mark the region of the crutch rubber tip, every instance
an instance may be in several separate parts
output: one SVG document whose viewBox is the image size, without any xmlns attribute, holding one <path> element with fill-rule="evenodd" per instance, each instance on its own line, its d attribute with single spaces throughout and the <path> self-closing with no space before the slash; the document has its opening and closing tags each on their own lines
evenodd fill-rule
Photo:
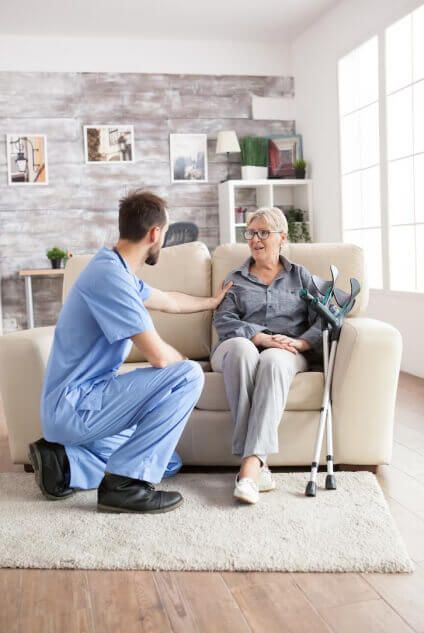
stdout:
<svg viewBox="0 0 424 633">
<path fill-rule="evenodd" d="M 336 485 L 336 479 L 334 474 L 329 474 L 326 476 L 325 485 L 326 489 L 329 490 L 336 490 L 337 486 Z"/>
<path fill-rule="evenodd" d="M 316 483 L 313 481 L 309 481 L 306 487 L 305 492 L 305 496 L 311 497 L 315 497 L 316 495 Z"/>
</svg>

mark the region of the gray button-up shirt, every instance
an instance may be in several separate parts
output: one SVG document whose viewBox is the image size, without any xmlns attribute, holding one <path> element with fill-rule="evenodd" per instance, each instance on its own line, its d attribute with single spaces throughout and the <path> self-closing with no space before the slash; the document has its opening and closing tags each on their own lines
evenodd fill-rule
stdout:
<svg viewBox="0 0 424 633">
<path fill-rule="evenodd" d="M 295 338 L 301 338 L 307 340 L 314 350 L 320 351 L 322 343 L 321 321 L 305 301 L 300 298 L 299 292 L 303 287 L 315 293 L 311 274 L 305 267 L 290 262 L 287 258 L 280 256 L 283 269 L 269 286 L 248 271 L 254 260 L 250 257 L 244 264 L 227 275 L 225 282 L 233 281 L 233 285 L 230 289 L 214 314 L 213 322 L 219 336 L 219 342 L 232 337 L 245 337 L 250 339 L 259 332 L 268 330 L 274 333 L 280 333 Z"/>
</svg>

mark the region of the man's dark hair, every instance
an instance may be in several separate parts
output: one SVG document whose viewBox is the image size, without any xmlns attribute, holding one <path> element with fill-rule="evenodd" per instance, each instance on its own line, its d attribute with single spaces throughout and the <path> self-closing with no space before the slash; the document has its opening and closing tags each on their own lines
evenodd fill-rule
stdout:
<svg viewBox="0 0 424 633">
<path fill-rule="evenodd" d="M 144 238 L 151 227 L 156 226 L 164 226 L 167 221 L 167 217 L 165 201 L 161 198 L 150 192 L 141 190 L 137 190 L 131 192 L 119 201 L 119 229 L 120 239 L 126 239 L 133 242 L 137 242 Z"/>
</svg>

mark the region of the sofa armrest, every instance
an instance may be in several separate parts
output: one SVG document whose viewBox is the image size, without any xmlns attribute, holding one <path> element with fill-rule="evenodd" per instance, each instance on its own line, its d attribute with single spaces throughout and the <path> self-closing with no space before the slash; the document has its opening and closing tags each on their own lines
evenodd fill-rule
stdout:
<svg viewBox="0 0 424 633">
<path fill-rule="evenodd" d="M 8 432 L 11 456 L 14 463 L 27 463 L 27 456 L 28 444 L 42 436 L 40 416 L 40 399 L 44 375 L 54 335 L 54 326 L 20 331 L 5 335 L 0 337 L 0 391 L 2 398 Z"/>
<path fill-rule="evenodd" d="M 402 349 L 402 339 L 398 330 L 385 322 L 367 318 L 349 318 L 344 322 L 337 351 L 332 388 L 332 397 L 334 422 L 335 458 L 336 463 L 379 464 L 390 462 L 392 452 L 394 412 Z M 347 462 L 347 451 L 350 456 Z"/>
</svg>

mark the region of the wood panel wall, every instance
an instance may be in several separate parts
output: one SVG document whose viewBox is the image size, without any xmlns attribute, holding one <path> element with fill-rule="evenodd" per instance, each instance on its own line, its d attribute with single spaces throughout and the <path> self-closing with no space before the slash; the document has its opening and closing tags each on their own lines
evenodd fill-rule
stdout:
<svg viewBox="0 0 424 633">
<path fill-rule="evenodd" d="M 225 155 L 215 155 L 216 134 L 219 130 L 234 129 L 239 136 L 294 133 L 294 121 L 261 121 L 251 119 L 251 96 L 294 96 L 294 82 L 292 77 L 223 76 L 86 73 L 0 73 L 0 164 L 0 276 L 2 280 L 3 323 L 5 332 L 26 327 L 26 319 L 23 280 L 18 277 L 19 269 L 50 266 L 45 256 L 47 248 L 56 245 L 72 250 L 75 254 L 93 252 L 105 245 L 110 246 L 117 238 L 117 211 L 119 198 L 132 188 L 145 187 L 165 197 L 169 205 L 171 221 L 188 220 L 198 223 L 201 239 L 212 249 L 219 243 L 218 216 L 218 184 L 226 175 Z M 8 186 L 7 181 L 6 133 L 47 134 L 49 186 Z M 87 124 L 118 124 L 134 124 L 136 163 L 118 164 L 84 164 L 83 126 Z M 208 138 L 209 183 L 170 184 L 169 133 L 206 133 Z M 36 326 L 55 323 L 60 308 L 61 282 L 55 279 L 33 281 Z M 231 166 L 231 177 L 240 178 L 240 165 L 235 154 Z"/>
</svg>

